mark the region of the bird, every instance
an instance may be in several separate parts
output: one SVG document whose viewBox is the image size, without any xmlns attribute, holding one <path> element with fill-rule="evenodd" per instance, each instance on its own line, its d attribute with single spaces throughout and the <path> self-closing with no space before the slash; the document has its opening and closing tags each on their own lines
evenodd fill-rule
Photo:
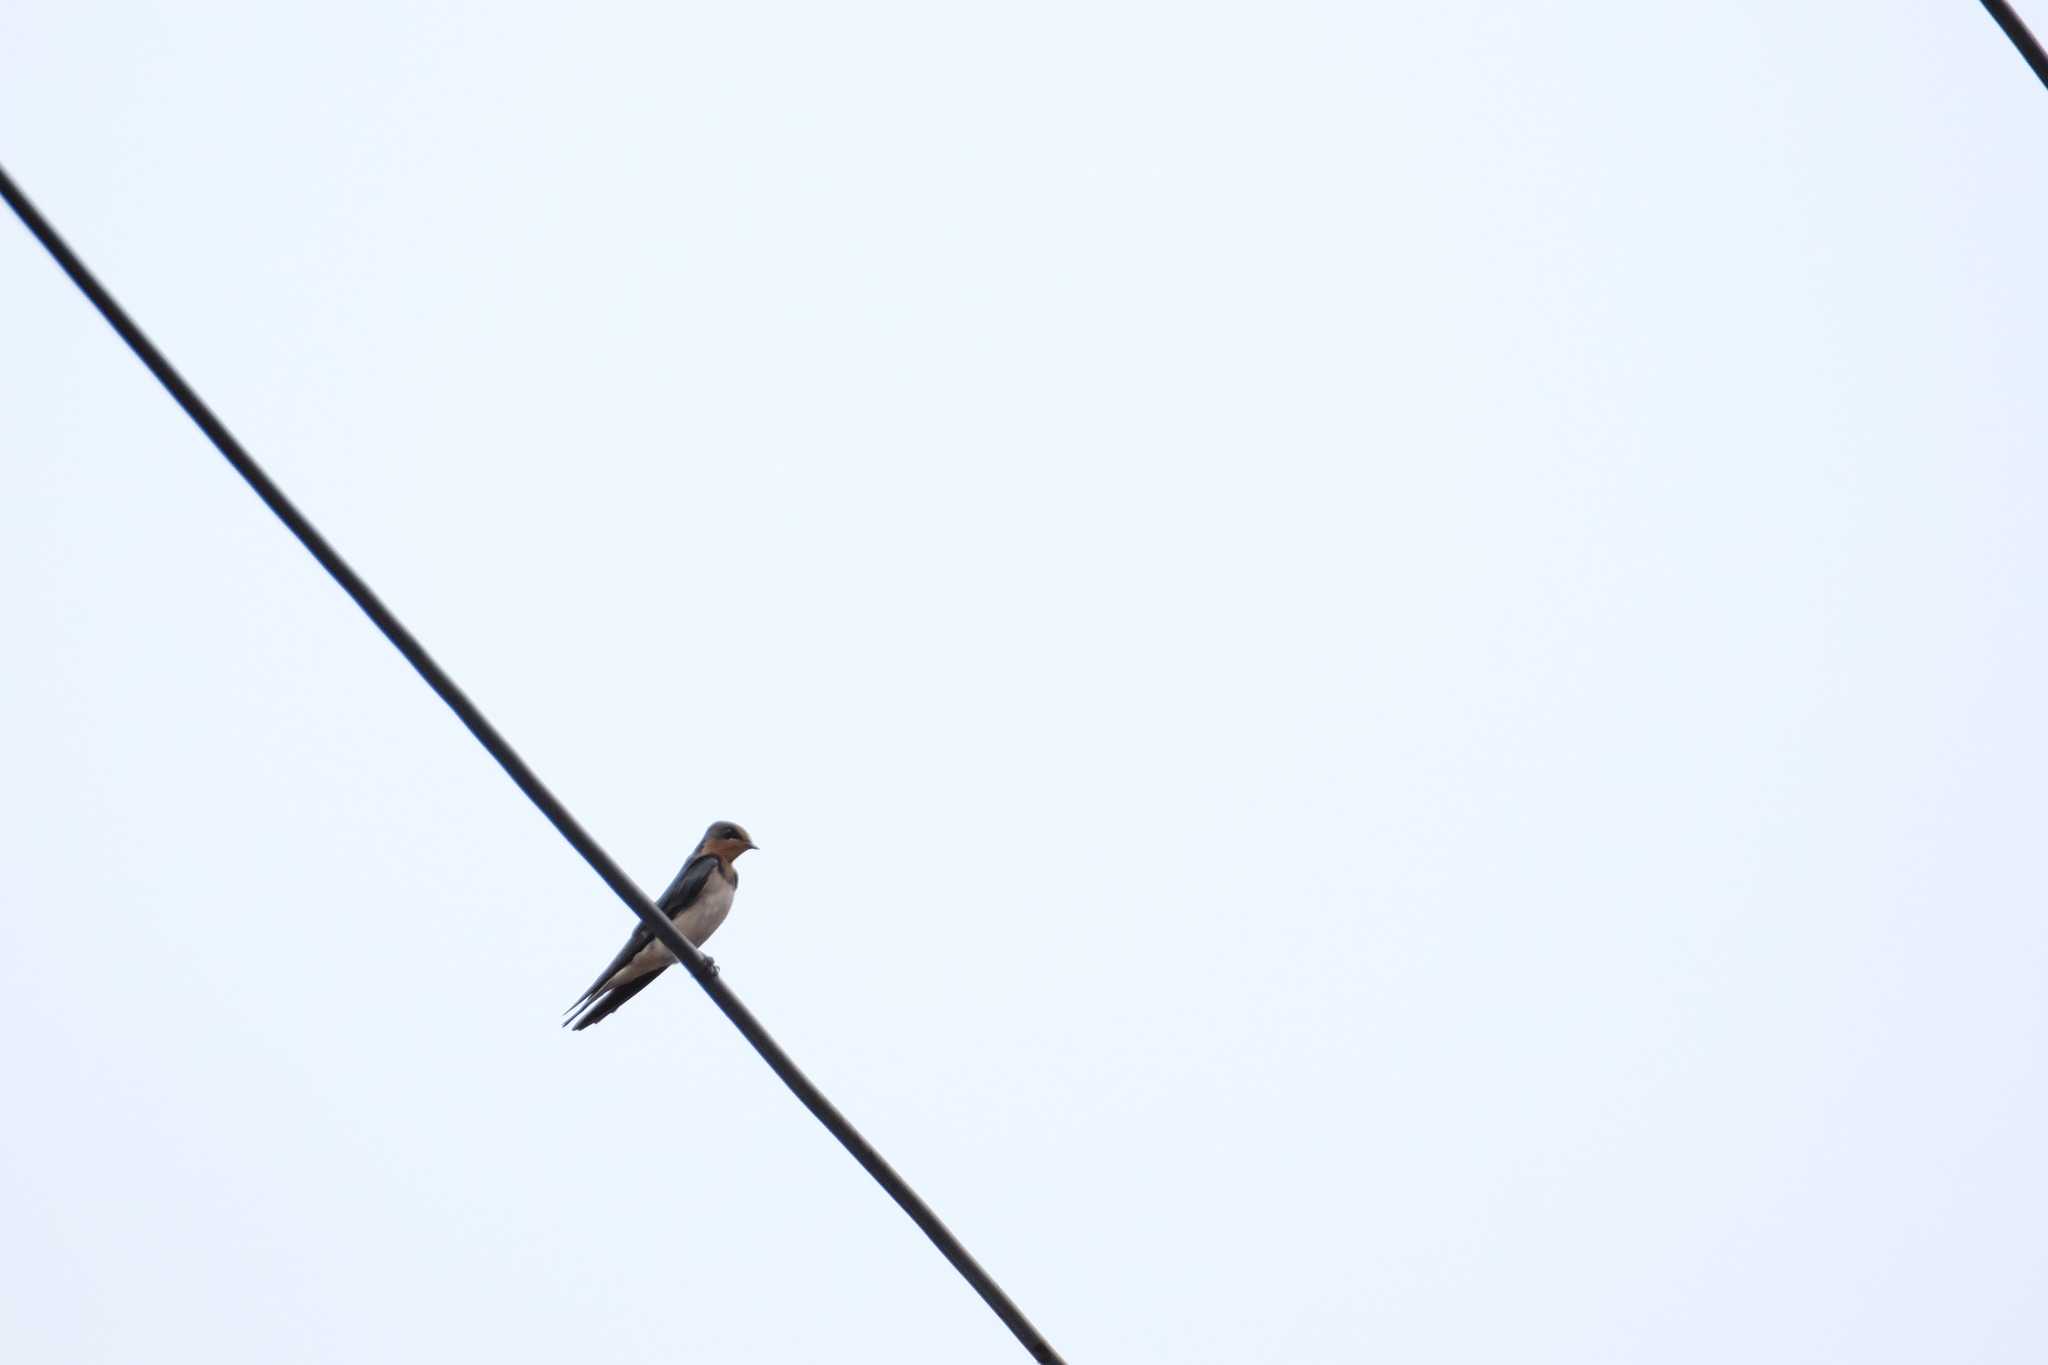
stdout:
<svg viewBox="0 0 2048 1365">
<path fill-rule="evenodd" d="M 709 828 L 656 905 L 691 945 L 700 947 L 726 919 L 739 881 L 733 860 L 756 845 L 743 827 L 729 821 L 716 821 Z M 587 991 L 565 1013 L 564 1025 L 578 1032 L 604 1019 L 649 984 L 677 960 L 643 922 Z"/>
</svg>

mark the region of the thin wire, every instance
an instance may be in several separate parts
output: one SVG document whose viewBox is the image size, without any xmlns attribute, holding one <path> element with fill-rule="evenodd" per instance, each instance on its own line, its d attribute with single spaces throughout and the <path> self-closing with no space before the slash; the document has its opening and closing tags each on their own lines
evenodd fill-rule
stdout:
<svg viewBox="0 0 2048 1365">
<path fill-rule="evenodd" d="M 1039 1363 L 1061 1365 L 1053 1348 L 915 1191 L 809 1079 L 734 994 L 701 952 L 691 945 L 581 825 L 429 653 L 256 462 L 80 260 L 1 166 L 0 195 L 73 281 L 247 483 L 368 616 L 578 853 L 674 955 L 794 1094 L 919 1227 Z"/>
<path fill-rule="evenodd" d="M 2048 54 L 2017 13 L 2003 0 L 1982 0 L 1984 7 L 1999 25 L 2043 84 L 2048 86 Z"/>
</svg>

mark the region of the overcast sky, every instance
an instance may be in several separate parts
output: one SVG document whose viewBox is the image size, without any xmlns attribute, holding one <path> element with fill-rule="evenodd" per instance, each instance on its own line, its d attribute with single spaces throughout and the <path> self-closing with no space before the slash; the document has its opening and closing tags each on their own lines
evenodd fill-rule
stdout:
<svg viewBox="0 0 2048 1365">
<path fill-rule="evenodd" d="M 2036 1362 L 2048 1355 L 2047 549 L 2048 96 L 1976 4 L 958 5 L 10 4 L 0 7 L 0 158 L 219 411 L 646 888 L 659 891 L 709 820 L 741 820 L 761 843 L 714 951 L 732 984 L 1074 1362 Z M 0 724 L 1 976 L 0 1355 L 11 1361 L 1014 1362 L 1016 1343 L 679 972 L 584 1034 L 555 1023 L 632 927 L 624 910 L 256 501 L 31 241 L 0 223 Z"/>
</svg>

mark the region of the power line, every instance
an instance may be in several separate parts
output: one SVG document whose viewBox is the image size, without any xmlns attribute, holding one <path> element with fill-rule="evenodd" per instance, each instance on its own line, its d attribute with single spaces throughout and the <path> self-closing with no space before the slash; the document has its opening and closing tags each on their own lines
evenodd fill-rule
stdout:
<svg viewBox="0 0 2048 1365">
<path fill-rule="evenodd" d="M 2048 54 L 2014 9 L 2003 0 L 1982 0 L 1984 7 L 1999 25 L 2043 84 L 2048 86 Z"/>
<path fill-rule="evenodd" d="M 919 1227 L 1039 1363 L 1063 1364 L 1051 1345 L 914 1190 L 808 1078 L 723 981 L 700 950 L 691 945 L 581 825 L 430 654 L 257 463 L 81 261 L 1 166 L 0 195 L 94 306 L 248 484 L 383 633 L 570 844 L 679 961 L 794 1094 Z"/>
</svg>

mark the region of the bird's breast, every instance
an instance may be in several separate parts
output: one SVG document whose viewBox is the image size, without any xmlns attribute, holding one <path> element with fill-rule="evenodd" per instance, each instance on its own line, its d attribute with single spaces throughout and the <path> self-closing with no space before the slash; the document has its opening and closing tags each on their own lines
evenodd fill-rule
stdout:
<svg viewBox="0 0 2048 1365">
<path fill-rule="evenodd" d="M 685 909 L 674 917 L 673 922 L 680 933 L 694 946 L 701 946 L 724 921 L 730 910 L 734 896 L 734 886 L 715 872 L 708 878 L 700 895 Z"/>
</svg>

